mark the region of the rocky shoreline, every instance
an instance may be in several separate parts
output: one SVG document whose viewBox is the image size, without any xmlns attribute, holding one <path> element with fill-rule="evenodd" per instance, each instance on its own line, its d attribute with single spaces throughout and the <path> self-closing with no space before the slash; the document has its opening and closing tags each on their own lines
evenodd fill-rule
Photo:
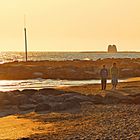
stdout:
<svg viewBox="0 0 140 140">
<path fill-rule="evenodd" d="M 0 94 L 0 101 L 1 99 L 0 105 L 1 113 L 2 115 L 4 110 L 5 114 L 7 112 L 12 114 L 12 110 L 15 113 L 13 114 L 18 113 L 24 111 L 29 111 L 40 112 L 45 111 L 49 113 L 52 112 L 66 112 L 64 111 L 76 112 L 80 111 L 81 105 L 81 104 L 85 103 L 96 104 L 100 104 L 104 105 L 111 104 L 140 104 L 140 93 L 130 94 L 126 95 L 122 94 L 118 94 L 117 95 L 118 91 L 106 91 L 105 95 L 103 97 L 102 93 L 100 94 L 95 94 L 94 92 L 94 95 L 90 94 L 86 95 L 81 93 L 72 91 L 68 91 L 57 89 L 50 88 L 48 89 L 39 89 L 41 90 L 26 89 L 22 91 L 18 91 L 2 92 Z M 136 83 L 140 83 L 140 82 L 134 82 Z M 71 89 L 73 88 L 75 87 L 71 87 Z"/>
<path fill-rule="evenodd" d="M 119 83 L 118 89 L 115 91 L 110 90 L 112 84 L 108 84 L 107 91 L 100 91 L 100 85 L 87 85 L 72 87 L 66 87 L 53 89 L 27 90 L 20 91 L 2 92 L 0 94 L 0 111 L 1 109 L 0 116 L 3 118 L 0 118 L 0 122 L 6 120 L 5 123 L 7 126 L 7 121 L 13 121 L 18 122 L 21 118 L 21 122 L 28 121 L 29 130 L 30 134 L 26 135 L 26 128 L 23 133 L 22 127 L 23 129 L 24 125 L 22 123 L 21 125 L 17 124 L 17 127 L 21 127 L 21 129 L 17 131 L 13 129 L 13 125 L 8 128 L 1 126 L 0 129 L 0 137 L 6 138 L 21 139 L 28 139 L 37 140 L 41 139 L 52 140 L 60 139 L 65 140 L 65 139 L 70 140 L 79 139 L 83 140 L 102 139 L 134 139 L 138 140 L 140 138 L 139 133 L 140 135 L 140 81 L 136 81 L 138 82 Z M 13 130 L 11 137 L 1 132 L 5 129 L 6 134 L 11 133 L 8 129 Z M 8 115 L 14 115 L 14 117 L 9 118 Z M 20 131 L 21 131 L 22 130 L 22 136 Z M 32 128 L 30 128 L 30 124 Z"/>
<path fill-rule="evenodd" d="M 105 64 L 108 69 L 109 70 L 114 62 L 116 62 L 119 68 L 119 72 L 120 78 L 140 77 L 140 58 L 134 59 L 126 58 L 120 59 L 122 58 L 116 59 L 112 58 L 108 58 L 106 59 L 99 59 L 95 61 L 90 60 L 86 61 L 79 60 L 67 61 L 39 61 L 19 62 L 12 62 L 8 63 L 0 64 L 0 80 L 13 80 L 32 79 L 38 78 L 49 79 L 57 79 L 76 80 L 81 80 L 96 79 L 100 79 L 99 72 L 103 64 Z"/>
</svg>

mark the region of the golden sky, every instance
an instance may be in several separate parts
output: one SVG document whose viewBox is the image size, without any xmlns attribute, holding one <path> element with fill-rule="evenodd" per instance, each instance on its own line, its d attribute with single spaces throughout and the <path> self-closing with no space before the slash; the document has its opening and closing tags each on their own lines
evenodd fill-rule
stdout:
<svg viewBox="0 0 140 140">
<path fill-rule="evenodd" d="M 102 51 L 106 50 L 109 44 L 116 44 L 119 50 L 130 51 L 140 51 L 140 0 L 0 0 L 0 47 L 1 51 L 24 51 L 24 39 L 23 24 L 24 14 L 26 14 L 26 18 L 28 34 L 28 46 L 30 51 L 90 51 Z"/>
</svg>

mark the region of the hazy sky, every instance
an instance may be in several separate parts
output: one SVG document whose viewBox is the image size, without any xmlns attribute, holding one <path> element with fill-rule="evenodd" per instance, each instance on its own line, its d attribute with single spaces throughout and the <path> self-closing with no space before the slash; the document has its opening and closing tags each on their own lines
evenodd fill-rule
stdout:
<svg viewBox="0 0 140 140">
<path fill-rule="evenodd" d="M 0 3 L 0 51 L 7 51 L 11 50 L 20 51 L 24 51 L 24 39 L 23 24 L 24 14 L 26 14 L 27 25 L 28 35 L 28 46 L 30 51 L 76 51 L 80 50 L 89 51 L 89 50 L 96 51 L 102 51 L 106 50 L 109 44 L 116 44 L 119 50 L 123 50 L 126 51 L 131 50 L 136 51 L 140 51 L 140 0 L 1 0 Z"/>
</svg>

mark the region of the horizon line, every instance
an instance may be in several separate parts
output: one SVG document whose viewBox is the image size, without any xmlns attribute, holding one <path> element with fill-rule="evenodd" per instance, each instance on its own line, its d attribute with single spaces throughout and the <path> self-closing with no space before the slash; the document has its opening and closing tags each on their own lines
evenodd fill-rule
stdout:
<svg viewBox="0 0 140 140">
<path fill-rule="evenodd" d="M 77 52 L 81 53 L 79 52 L 83 53 L 81 52 L 86 53 L 95 53 L 93 52 L 98 53 L 108 53 L 108 51 L 98 51 L 88 50 L 90 51 L 82 50 L 71 50 L 67 51 L 61 50 L 46 50 L 48 51 L 42 50 L 43 51 L 39 50 L 30 50 L 27 52 Z M 115 52 L 118 53 L 124 53 L 122 52 L 127 53 L 140 53 L 140 51 L 134 51 L 136 50 L 132 51 L 128 51 L 123 50 Z M 0 51 L 1 52 L 25 52 L 23 51 L 19 51 L 15 50 L 17 51 L 11 50 L 9 51 Z"/>
</svg>

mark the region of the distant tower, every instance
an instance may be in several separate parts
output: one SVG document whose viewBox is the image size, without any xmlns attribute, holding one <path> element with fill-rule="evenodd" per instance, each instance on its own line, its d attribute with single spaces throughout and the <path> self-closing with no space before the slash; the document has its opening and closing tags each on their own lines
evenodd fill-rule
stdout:
<svg viewBox="0 0 140 140">
<path fill-rule="evenodd" d="M 28 55 L 27 42 L 27 36 L 26 23 L 26 16 L 24 14 L 24 33 L 25 39 L 24 37 L 25 41 L 25 59 L 27 63 L 28 60 Z"/>
<path fill-rule="evenodd" d="M 117 49 L 116 45 L 109 45 L 108 48 L 108 53 L 117 53 Z"/>
</svg>

